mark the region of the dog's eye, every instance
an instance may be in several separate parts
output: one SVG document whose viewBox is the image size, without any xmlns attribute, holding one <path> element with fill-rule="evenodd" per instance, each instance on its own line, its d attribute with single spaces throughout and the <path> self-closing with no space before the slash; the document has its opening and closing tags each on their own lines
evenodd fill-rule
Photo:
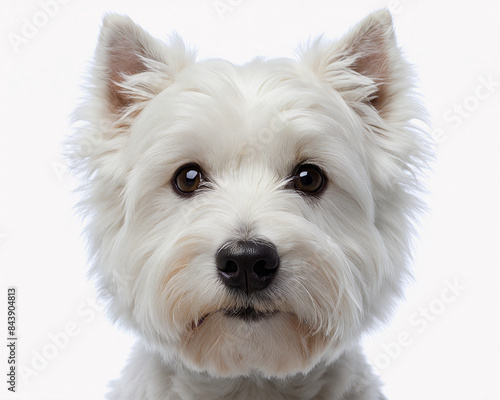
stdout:
<svg viewBox="0 0 500 400">
<path fill-rule="evenodd" d="M 320 168 L 314 165 L 310 164 L 303 164 L 298 167 L 294 175 L 293 181 L 295 188 L 299 190 L 308 194 L 315 194 L 319 192 L 324 188 L 325 180 L 323 173 Z"/>
<path fill-rule="evenodd" d="M 183 166 L 176 172 L 173 183 L 176 190 L 182 194 L 190 194 L 194 192 L 200 186 L 201 180 L 201 169 L 198 165 L 194 164 L 189 164 Z"/>
</svg>

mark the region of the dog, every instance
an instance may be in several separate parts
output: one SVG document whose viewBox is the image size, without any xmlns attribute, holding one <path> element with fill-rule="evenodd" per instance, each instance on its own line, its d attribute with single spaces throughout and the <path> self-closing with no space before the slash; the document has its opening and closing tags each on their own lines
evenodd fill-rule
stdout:
<svg viewBox="0 0 500 400">
<path fill-rule="evenodd" d="M 166 43 L 154 38 L 125 15 L 108 14 L 104 18 L 84 103 L 75 111 L 77 126 L 67 145 L 71 167 L 82 180 L 80 209 L 85 219 L 92 275 L 112 320 L 137 333 L 138 341 L 120 379 L 112 382 L 108 399 L 158 400 L 171 399 L 268 399 L 366 400 L 385 399 L 380 383 L 362 354 L 360 336 L 387 321 L 408 280 L 415 223 L 422 210 L 422 175 L 430 155 L 424 112 L 416 99 L 413 74 L 396 42 L 390 12 L 383 10 L 370 14 L 336 42 L 320 37 L 299 48 L 297 59 L 256 59 L 240 67 L 220 59 L 199 60 L 176 34 Z"/>
</svg>

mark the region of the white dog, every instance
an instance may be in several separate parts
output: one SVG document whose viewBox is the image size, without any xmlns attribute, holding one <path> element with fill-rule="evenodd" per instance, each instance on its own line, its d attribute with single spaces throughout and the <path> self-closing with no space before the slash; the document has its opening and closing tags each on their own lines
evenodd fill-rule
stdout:
<svg viewBox="0 0 500 400">
<path fill-rule="evenodd" d="M 87 231 L 92 259 L 92 271 L 114 320 L 135 331 L 140 338 L 121 379 L 114 381 L 110 399 L 156 400 L 165 399 L 329 399 L 383 400 L 380 385 L 360 351 L 360 335 L 388 317 L 408 275 L 409 251 L 416 212 L 420 211 L 418 174 L 428 158 L 427 142 L 419 127 L 423 118 L 412 91 L 412 75 L 397 46 L 389 12 L 381 11 L 371 14 L 339 41 L 316 40 L 301 50 L 298 59 L 256 60 L 239 67 L 222 60 L 197 61 L 177 36 L 167 44 L 156 40 L 126 17 L 111 14 L 105 17 L 95 57 L 87 102 L 76 112 L 80 125 L 70 144 L 72 167 L 82 174 L 84 198 L 81 205 L 88 222 Z"/>
</svg>

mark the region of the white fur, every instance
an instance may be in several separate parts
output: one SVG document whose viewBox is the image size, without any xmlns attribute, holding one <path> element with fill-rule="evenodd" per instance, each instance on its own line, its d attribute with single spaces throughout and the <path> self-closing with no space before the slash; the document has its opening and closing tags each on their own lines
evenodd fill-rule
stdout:
<svg viewBox="0 0 500 400">
<path fill-rule="evenodd" d="M 222 60 L 195 61 L 195 56 L 175 36 L 168 45 L 154 39 L 125 16 L 107 15 L 103 25 L 89 87 L 89 98 L 75 114 L 80 126 L 69 144 L 72 166 L 83 178 L 81 211 L 87 219 L 87 232 L 92 262 L 91 274 L 97 279 L 101 295 L 108 300 L 110 317 L 138 333 L 139 342 L 121 379 L 114 383 L 109 399 L 382 399 L 379 384 L 358 350 L 360 335 L 388 317 L 407 277 L 412 228 L 419 209 L 419 174 L 428 154 L 425 138 L 414 122 L 423 117 L 412 93 L 411 73 L 396 44 L 388 11 L 371 14 L 341 40 L 332 43 L 320 38 L 302 50 L 297 60 L 256 60 L 239 67 Z M 227 240 L 263 238 L 275 244 L 281 260 L 279 272 L 271 287 L 244 300 L 231 294 L 218 278 L 214 260 L 216 252 Z M 328 179 L 327 189 L 317 198 L 303 196 L 287 186 L 294 167 L 305 161 L 321 166 Z M 180 166 L 192 162 L 199 164 L 210 179 L 207 187 L 188 199 L 180 196 L 172 188 L 172 176 Z M 243 321 L 228 317 L 221 310 L 250 304 L 258 311 L 274 311 L 276 315 L 257 321 Z"/>
</svg>

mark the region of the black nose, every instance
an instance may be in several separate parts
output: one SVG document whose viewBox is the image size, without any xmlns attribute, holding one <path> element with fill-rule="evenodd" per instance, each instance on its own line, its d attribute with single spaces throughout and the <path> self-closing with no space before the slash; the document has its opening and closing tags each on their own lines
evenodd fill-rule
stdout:
<svg viewBox="0 0 500 400">
<path fill-rule="evenodd" d="M 233 241 L 225 243 L 218 251 L 216 257 L 216 262 L 219 274 L 223 282 L 229 287 L 238 289 L 248 294 L 266 288 L 275 276 L 279 265 L 279 257 L 276 249 L 272 243 L 266 241 L 259 240 L 255 241 Z"/>
</svg>

